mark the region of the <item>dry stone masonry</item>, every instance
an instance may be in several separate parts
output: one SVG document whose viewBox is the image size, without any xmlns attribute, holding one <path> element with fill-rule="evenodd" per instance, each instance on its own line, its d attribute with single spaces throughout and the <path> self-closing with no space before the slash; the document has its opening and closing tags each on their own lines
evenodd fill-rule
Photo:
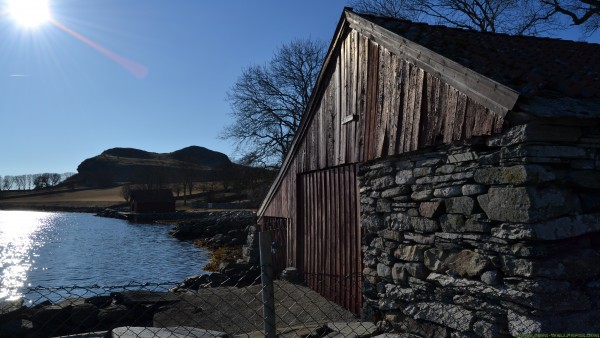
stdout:
<svg viewBox="0 0 600 338">
<path fill-rule="evenodd" d="M 366 233 L 363 243 L 364 270 L 363 315 L 385 327 L 426 337 L 498 337 L 529 333 L 567 333 L 600 332 L 600 129 L 597 122 L 534 120 L 507 129 L 503 134 L 476 141 L 469 145 L 447 146 L 363 164 L 359 172 L 361 224 Z"/>
</svg>

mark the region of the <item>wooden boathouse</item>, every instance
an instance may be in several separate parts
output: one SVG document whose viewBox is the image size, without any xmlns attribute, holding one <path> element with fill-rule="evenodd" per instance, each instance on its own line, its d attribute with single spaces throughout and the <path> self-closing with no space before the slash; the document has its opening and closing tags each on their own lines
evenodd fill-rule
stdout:
<svg viewBox="0 0 600 338">
<path fill-rule="evenodd" d="M 358 314 L 361 307 L 361 276 L 363 269 L 362 248 L 365 231 L 361 225 L 361 194 L 357 180 L 359 165 L 390 157 L 417 152 L 440 145 L 469 144 L 472 140 L 502 132 L 505 118 L 521 97 L 532 98 L 531 105 L 547 90 L 560 87 L 562 91 L 576 90 L 565 77 L 548 78 L 538 75 L 553 66 L 539 62 L 540 53 L 550 45 L 561 45 L 560 40 L 529 38 L 476 32 L 361 14 L 345 9 L 338 24 L 325 61 L 295 139 L 276 179 L 258 212 L 259 222 L 265 229 L 276 230 L 283 250 L 280 264 L 296 267 L 301 270 L 309 286 Z M 598 96 L 597 87 L 589 95 Z"/>
</svg>

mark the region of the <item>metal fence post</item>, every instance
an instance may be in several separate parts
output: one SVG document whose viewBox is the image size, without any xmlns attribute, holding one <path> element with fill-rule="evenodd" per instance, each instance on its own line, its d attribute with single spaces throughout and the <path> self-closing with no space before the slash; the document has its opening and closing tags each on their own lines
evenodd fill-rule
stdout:
<svg viewBox="0 0 600 338">
<path fill-rule="evenodd" d="M 270 338 L 276 338 L 275 312 L 274 299 L 273 274 L 272 255 L 271 249 L 272 241 L 272 236 L 270 231 L 259 232 L 259 243 L 260 251 L 261 271 L 262 293 L 263 306 L 264 326 L 265 337 Z"/>
</svg>

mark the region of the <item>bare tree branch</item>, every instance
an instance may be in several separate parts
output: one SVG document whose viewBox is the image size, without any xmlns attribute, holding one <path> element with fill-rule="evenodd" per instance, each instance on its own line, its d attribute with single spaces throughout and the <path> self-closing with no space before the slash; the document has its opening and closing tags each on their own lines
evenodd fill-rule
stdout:
<svg viewBox="0 0 600 338">
<path fill-rule="evenodd" d="M 573 25 L 580 25 L 586 34 L 591 34 L 598 30 L 600 23 L 600 0 L 416 0 L 412 1 L 402 0 L 351 0 L 350 3 L 357 11 L 365 13 L 446 25 L 466 29 L 471 29 L 486 32 L 506 33 L 517 35 L 537 35 L 550 33 L 567 27 L 565 17 Z"/>
<path fill-rule="evenodd" d="M 308 40 L 294 40 L 290 44 L 284 45 L 277 50 L 270 62 L 263 66 L 251 66 L 245 70 L 227 94 L 227 98 L 232 108 L 233 123 L 224 129 L 221 137 L 235 142 L 239 151 L 243 153 L 244 158 L 251 158 L 254 163 L 259 163 L 269 166 L 278 166 L 289 149 L 295 133 L 300 123 L 301 117 L 307 105 L 323 61 L 326 50 L 324 42 Z"/>
</svg>

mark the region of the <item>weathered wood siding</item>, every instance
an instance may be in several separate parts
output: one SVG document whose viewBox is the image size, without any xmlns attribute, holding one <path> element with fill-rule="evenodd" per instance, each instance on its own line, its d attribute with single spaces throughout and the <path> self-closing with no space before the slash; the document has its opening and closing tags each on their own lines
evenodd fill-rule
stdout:
<svg viewBox="0 0 600 338">
<path fill-rule="evenodd" d="M 502 115 L 492 112 L 439 79 L 353 30 L 345 35 L 336 53 L 336 57 L 326 70 L 325 83 L 318 87 L 317 101 L 297 139 L 292 150 L 292 157 L 284 177 L 263 211 L 263 215 L 290 218 L 288 234 L 296 232 L 296 175 L 307 172 L 353 163 L 360 163 L 391 155 L 406 153 L 441 143 L 462 142 L 476 136 L 487 135 L 500 131 L 503 123 Z M 290 257 L 295 257 L 296 248 L 290 245 Z"/>
<path fill-rule="evenodd" d="M 299 260 L 298 265 L 303 274 L 305 283 L 310 287 L 327 298 L 358 314 L 361 307 L 361 294 L 360 281 L 362 269 L 361 246 L 361 228 L 359 224 L 359 205 L 356 179 L 357 169 L 355 164 L 330 169 L 317 171 L 301 175 L 299 179 L 299 187 L 298 234 L 296 238 L 298 242 Z"/>
</svg>

